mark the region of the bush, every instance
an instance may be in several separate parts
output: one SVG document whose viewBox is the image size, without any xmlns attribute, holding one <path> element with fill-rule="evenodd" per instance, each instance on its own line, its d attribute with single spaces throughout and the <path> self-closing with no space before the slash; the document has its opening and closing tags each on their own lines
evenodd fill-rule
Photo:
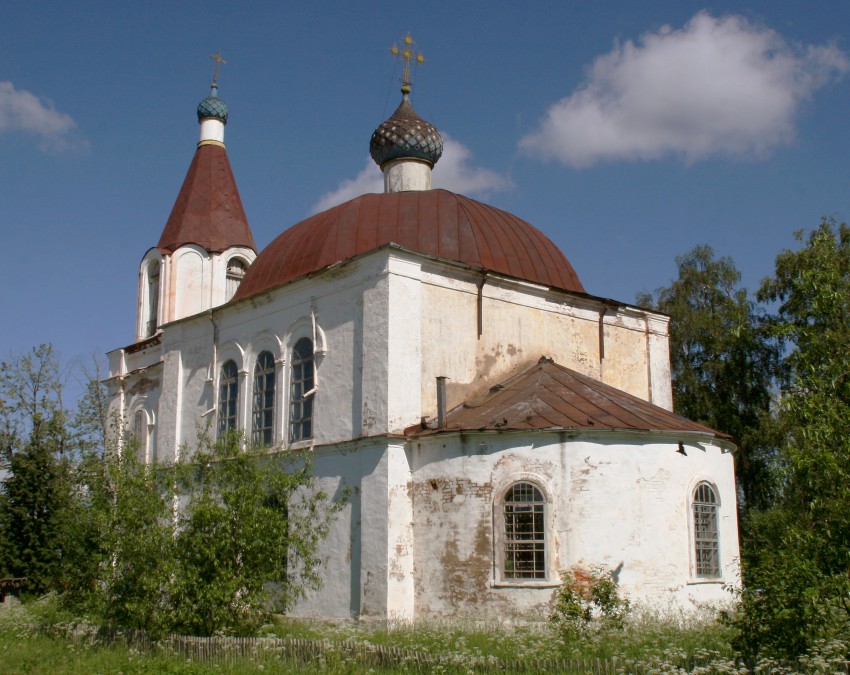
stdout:
<svg viewBox="0 0 850 675">
<path fill-rule="evenodd" d="M 621 629 L 630 610 L 630 601 L 620 596 L 616 579 L 613 572 L 601 566 L 597 566 L 588 572 L 577 567 L 561 573 L 562 582 L 555 594 L 550 611 L 549 621 L 559 632 L 574 636 L 579 636 L 592 630 Z"/>
</svg>

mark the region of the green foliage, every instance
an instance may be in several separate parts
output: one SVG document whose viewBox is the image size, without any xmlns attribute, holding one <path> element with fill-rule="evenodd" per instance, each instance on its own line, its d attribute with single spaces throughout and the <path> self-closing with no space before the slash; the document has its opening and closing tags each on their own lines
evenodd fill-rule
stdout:
<svg viewBox="0 0 850 675">
<path fill-rule="evenodd" d="M 241 436 L 233 435 L 214 443 L 202 436 L 200 449 L 187 460 L 170 467 L 140 464 L 131 444 L 120 455 L 88 456 L 80 465 L 79 539 L 82 543 L 65 582 L 63 599 L 66 606 L 118 626 L 142 629 L 151 633 L 178 632 L 197 635 L 220 633 L 250 633 L 274 612 L 285 612 L 307 587 L 318 583 L 316 550 L 339 506 L 328 502 L 326 495 L 314 488 L 306 455 L 298 453 L 269 453 L 243 451 Z"/>
<path fill-rule="evenodd" d="M 776 276 L 763 282 L 760 299 L 780 304 L 770 323 L 773 332 L 787 348 L 783 362 L 781 419 L 786 433 L 782 449 L 784 460 L 781 503 L 774 511 L 762 515 L 749 530 L 748 556 L 744 559 L 744 584 L 739 613 L 731 620 L 740 631 L 740 647 L 752 654 L 760 652 L 788 656 L 804 652 L 815 640 L 837 637 L 846 639 L 850 633 L 850 500 L 850 351 L 850 228 L 826 219 L 805 238 L 802 231 L 795 236 L 804 244 L 798 251 L 785 251 L 776 258 Z"/>
<path fill-rule="evenodd" d="M 62 400 L 63 389 L 58 362 L 51 345 L 41 345 L 25 355 L 0 362 L 0 450 L 3 460 L 2 467 L 8 472 L 0 492 L 0 543 L 4 552 L 0 558 L 0 574 L 28 579 L 21 589 L 25 592 L 40 594 L 52 587 L 59 572 L 67 539 L 64 532 L 72 519 L 70 508 L 71 496 L 70 467 L 68 455 L 70 437 L 67 421 L 68 415 Z"/>
<path fill-rule="evenodd" d="M 559 631 L 569 636 L 579 637 L 591 630 L 622 629 L 626 618 L 630 610 L 630 601 L 620 596 L 618 586 L 613 572 L 598 566 L 589 572 L 573 569 L 561 573 L 561 584 L 556 591 L 550 608 L 549 623 Z"/>
<path fill-rule="evenodd" d="M 678 413 L 733 436 L 739 447 L 735 456 L 742 506 L 747 509 L 763 508 L 771 504 L 775 493 L 773 466 L 777 441 L 776 426 L 771 413 L 775 376 L 780 355 L 778 342 L 765 325 L 762 306 L 752 300 L 746 289 L 740 287 L 740 274 L 730 257 L 716 258 L 712 248 L 702 245 L 677 258 L 678 278 L 668 286 L 657 290 L 654 298 L 647 294 L 638 297 L 638 302 L 670 315 L 670 351 L 675 409 Z"/>
<path fill-rule="evenodd" d="M 328 503 L 325 493 L 315 490 L 310 475 L 310 465 L 305 454 L 250 452 L 242 451 L 242 436 L 231 434 L 212 445 L 206 439 L 204 445 L 179 472 L 180 492 L 188 502 L 179 511 L 175 546 L 180 553 L 175 581 L 175 592 L 180 601 L 174 605 L 173 627 L 191 634 L 209 635 L 221 631 L 252 631 L 274 611 L 285 613 L 307 588 L 319 584 L 317 548 L 339 506 Z"/>
</svg>

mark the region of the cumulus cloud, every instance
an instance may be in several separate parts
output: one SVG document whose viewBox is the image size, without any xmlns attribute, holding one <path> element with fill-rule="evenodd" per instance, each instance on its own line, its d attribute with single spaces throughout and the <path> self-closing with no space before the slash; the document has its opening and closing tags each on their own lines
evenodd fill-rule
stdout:
<svg viewBox="0 0 850 675">
<path fill-rule="evenodd" d="M 819 87 L 846 74 L 850 66 L 847 56 L 834 45 L 792 45 L 772 29 L 752 24 L 741 16 L 714 17 L 702 11 L 678 31 L 666 26 L 634 42 L 616 43 L 612 51 L 597 58 L 588 71 L 585 83 L 569 96 L 550 106 L 538 129 L 520 140 L 522 152 L 545 159 L 554 159 L 575 167 L 585 167 L 604 160 L 649 160 L 677 154 L 690 163 L 712 156 L 757 158 L 794 139 L 794 121 L 799 108 Z"/>
<path fill-rule="evenodd" d="M 16 89 L 10 81 L 0 81 L 0 133 L 21 131 L 40 137 L 40 148 L 47 151 L 61 151 L 86 144 L 75 136 L 76 124 L 70 116 L 56 110 L 52 102 L 36 96 L 28 91 Z"/>
<path fill-rule="evenodd" d="M 443 132 L 444 149 L 442 156 L 434 168 L 432 176 L 432 185 L 436 188 L 444 188 L 456 192 L 474 196 L 485 196 L 492 193 L 511 189 L 514 185 L 510 178 L 495 171 L 472 165 L 472 152 L 464 145 Z M 383 174 L 369 157 L 364 167 L 354 178 L 345 180 L 334 190 L 323 195 L 313 207 L 312 213 L 319 212 L 365 193 L 383 192 Z"/>
</svg>

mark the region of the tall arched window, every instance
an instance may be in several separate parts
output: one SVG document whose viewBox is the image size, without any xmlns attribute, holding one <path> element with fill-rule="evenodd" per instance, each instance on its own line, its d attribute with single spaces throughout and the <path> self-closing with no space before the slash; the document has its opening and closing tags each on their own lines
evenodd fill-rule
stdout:
<svg viewBox="0 0 850 675">
<path fill-rule="evenodd" d="M 718 500 L 714 490 L 710 484 L 702 482 L 695 489 L 693 496 L 693 508 L 694 548 L 695 572 L 697 577 L 716 578 L 720 577 L 718 517 Z"/>
<path fill-rule="evenodd" d="M 228 301 L 234 296 L 240 285 L 246 273 L 247 267 L 244 261 L 238 258 L 232 258 L 227 262 L 226 279 L 226 296 L 225 300 Z"/>
<path fill-rule="evenodd" d="M 219 388 L 218 417 L 219 436 L 224 436 L 228 431 L 235 430 L 237 426 L 238 375 L 238 370 L 236 364 L 233 360 L 228 360 L 221 368 Z"/>
<path fill-rule="evenodd" d="M 509 487 L 504 495 L 501 506 L 503 521 L 503 550 L 502 571 L 504 579 L 545 579 L 547 575 L 546 556 L 545 512 L 546 508 L 544 497 L 538 488 L 530 482 L 518 482 Z"/>
<path fill-rule="evenodd" d="M 145 337 L 149 337 L 154 335 L 157 329 L 158 323 L 158 307 L 160 280 L 160 265 L 159 261 L 152 261 L 148 267 L 147 282 L 148 286 L 147 291 L 147 301 L 145 319 Z"/>
<path fill-rule="evenodd" d="M 135 445 L 136 456 L 139 462 L 143 463 L 147 461 L 147 442 L 148 438 L 147 427 L 147 416 L 144 410 L 139 409 L 135 413 L 133 419 L 133 430 L 132 434 Z"/>
<path fill-rule="evenodd" d="M 307 338 L 301 338 L 296 344 L 292 351 L 290 382 L 290 442 L 313 438 L 313 396 L 315 392 L 313 342 Z"/>
<path fill-rule="evenodd" d="M 273 354 L 265 350 L 258 357 L 254 374 L 253 401 L 253 424 L 252 441 L 255 446 L 270 446 L 273 442 L 273 419 L 275 392 L 275 366 Z"/>
</svg>

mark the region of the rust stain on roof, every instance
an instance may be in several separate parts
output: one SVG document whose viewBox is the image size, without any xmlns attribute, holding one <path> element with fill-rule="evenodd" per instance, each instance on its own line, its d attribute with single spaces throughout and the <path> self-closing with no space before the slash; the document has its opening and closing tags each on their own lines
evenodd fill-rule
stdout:
<svg viewBox="0 0 850 675">
<path fill-rule="evenodd" d="M 236 295 L 236 299 L 247 297 L 391 243 L 412 251 L 555 288 L 584 293 L 584 289 L 574 269 L 562 252 L 541 232 L 525 221 L 507 212 L 448 191 L 436 190 L 363 195 L 304 220 L 282 233 L 260 254 L 249 270 Z"/>
<path fill-rule="evenodd" d="M 555 363 L 543 357 L 538 363 L 501 384 L 495 386 L 478 399 L 464 403 L 448 412 L 444 429 L 423 429 L 421 424 L 406 429 L 407 436 L 417 436 L 437 433 L 441 431 L 575 429 L 589 429 L 698 432 L 725 438 L 729 436 L 676 414 L 597 380 Z"/>
<path fill-rule="evenodd" d="M 187 244 L 196 244 L 211 252 L 220 252 L 234 246 L 243 246 L 256 251 L 256 246 L 244 210 L 228 158 L 224 147 L 216 145 L 202 145 L 197 149 L 173 208 L 157 246 L 164 253 L 171 253 L 181 246 Z"/>
</svg>

